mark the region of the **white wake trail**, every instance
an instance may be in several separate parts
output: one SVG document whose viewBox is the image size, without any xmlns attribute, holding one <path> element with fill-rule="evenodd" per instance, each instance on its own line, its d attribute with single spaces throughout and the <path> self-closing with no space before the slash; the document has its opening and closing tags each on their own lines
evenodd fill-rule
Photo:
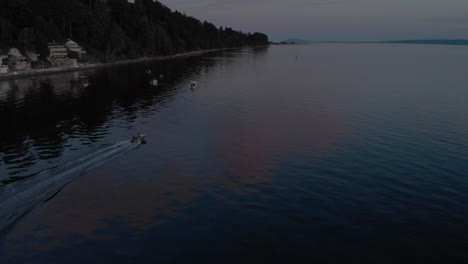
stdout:
<svg viewBox="0 0 468 264">
<path fill-rule="evenodd" d="M 25 214 L 35 206 L 49 199 L 62 189 L 65 185 L 76 179 L 80 176 L 118 157 L 126 152 L 139 146 L 139 143 L 132 143 L 128 140 L 122 141 L 94 152 L 55 168 L 44 171 L 30 178 L 17 182 L 6 185 L 0 189 L 0 231 L 12 224 L 19 218 Z"/>
</svg>

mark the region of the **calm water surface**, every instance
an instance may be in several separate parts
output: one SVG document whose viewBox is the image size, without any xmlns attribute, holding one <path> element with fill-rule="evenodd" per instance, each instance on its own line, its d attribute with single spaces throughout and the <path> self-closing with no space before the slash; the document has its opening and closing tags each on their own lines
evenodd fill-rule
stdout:
<svg viewBox="0 0 468 264">
<path fill-rule="evenodd" d="M 468 47 L 415 45 L 320 44 L 308 46 L 284 46 L 223 52 L 198 57 L 142 64 L 128 65 L 77 73 L 67 73 L 13 81 L 0 81 L 0 198 L 3 192 L 3 208 L 18 206 L 12 200 L 20 190 L 27 194 L 42 182 L 60 175 L 71 175 L 72 183 L 50 189 L 55 195 L 46 201 L 24 195 L 22 202 L 37 206 L 0 232 L 0 263 L 226 263 L 318 261 L 322 263 L 391 263 L 433 261 L 448 263 L 468 261 Z M 138 132 L 147 134 L 148 144 L 110 152 Z M 158 87 L 149 86 L 149 80 L 164 74 Z M 83 74 L 91 82 L 89 87 L 83 87 Z M 193 79 L 200 84 L 193 91 L 189 85 Z M 152 77 L 144 72 L 152 69 Z"/>
</svg>

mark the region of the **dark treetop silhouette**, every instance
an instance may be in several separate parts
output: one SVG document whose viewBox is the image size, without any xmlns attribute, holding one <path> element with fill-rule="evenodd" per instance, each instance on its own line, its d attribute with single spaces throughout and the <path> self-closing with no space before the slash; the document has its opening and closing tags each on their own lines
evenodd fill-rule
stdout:
<svg viewBox="0 0 468 264">
<path fill-rule="evenodd" d="M 47 46 L 48 41 L 64 41 L 68 38 L 72 38 L 87 49 L 91 60 L 102 61 L 111 61 L 149 56 L 167 55 L 197 50 L 246 46 L 268 45 L 268 37 L 261 33 L 246 34 L 229 28 L 219 28 L 208 22 L 202 22 L 194 18 L 176 11 L 172 11 L 167 7 L 156 1 L 150 0 L 137 0 L 132 3 L 125 0 L 1 0 L 0 19 L 0 49 L 4 50 L 14 46 L 23 51 L 39 51 L 42 57 L 46 57 L 49 52 Z"/>
</svg>

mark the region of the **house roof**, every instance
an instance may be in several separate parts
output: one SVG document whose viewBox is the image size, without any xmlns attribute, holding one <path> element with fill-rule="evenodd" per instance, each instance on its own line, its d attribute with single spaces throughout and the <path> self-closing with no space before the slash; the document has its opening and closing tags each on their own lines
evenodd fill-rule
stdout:
<svg viewBox="0 0 468 264">
<path fill-rule="evenodd" d="M 64 44 L 67 46 L 79 46 L 77 43 L 70 39 L 68 39 L 68 41 Z"/>
<path fill-rule="evenodd" d="M 16 57 L 21 57 L 23 56 L 20 51 L 16 48 L 15 49 L 14 47 L 10 49 L 8 53 L 8 55 Z"/>
</svg>

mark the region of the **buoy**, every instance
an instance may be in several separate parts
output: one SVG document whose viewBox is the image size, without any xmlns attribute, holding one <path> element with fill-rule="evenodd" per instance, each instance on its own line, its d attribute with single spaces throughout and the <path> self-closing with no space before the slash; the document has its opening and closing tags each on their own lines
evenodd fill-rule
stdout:
<svg viewBox="0 0 468 264">
<path fill-rule="evenodd" d="M 191 81 L 190 83 L 190 87 L 193 88 L 197 87 L 198 86 L 198 82 L 196 81 Z"/>
</svg>

